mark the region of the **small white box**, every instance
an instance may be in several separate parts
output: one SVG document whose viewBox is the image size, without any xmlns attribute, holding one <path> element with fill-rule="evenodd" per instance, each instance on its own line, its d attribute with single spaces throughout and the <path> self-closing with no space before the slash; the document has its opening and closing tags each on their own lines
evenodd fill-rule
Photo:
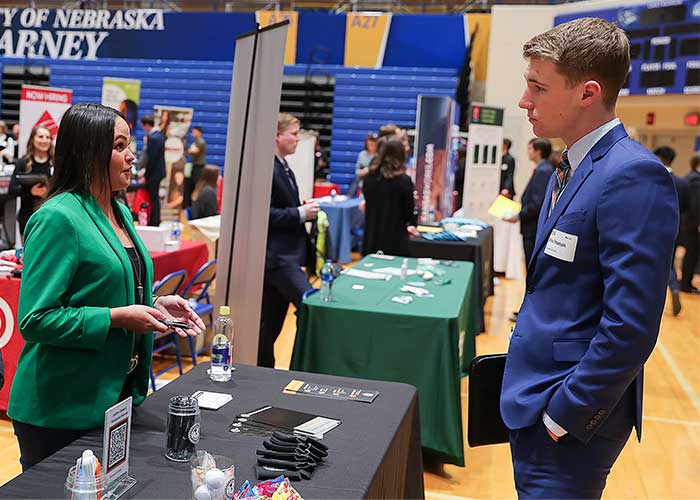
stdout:
<svg viewBox="0 0 700 500">
<path fill-rule="evenodd" d="M 168 238 L 169 231 L 165 228 L 150 226 L 135 226 L 138 234 L 149 252 L 161 252 L 165 251 L 165 244 Z"/>
</svg>

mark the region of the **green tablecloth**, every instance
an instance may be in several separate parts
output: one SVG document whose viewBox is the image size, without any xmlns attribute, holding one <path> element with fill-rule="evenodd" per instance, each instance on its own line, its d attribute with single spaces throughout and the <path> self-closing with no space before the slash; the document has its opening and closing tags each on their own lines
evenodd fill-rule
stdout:
<svg viewBox="0 0 700 500">
<path fill-rule="evenodd" d="M 476 295 L 472 289 L 474 263 L 454 261 L 455 267 L 439 266 L 451 283 L 439 286 L 434 280 L 425 282 L 425 287 L 434 297 L 415 297 L 411 304 L 392 303 L 392 297 L 409 294 L 399 291 L 403 285 L 423 281 L 420 277 L 410 276 L 402 282 L 397 275 L 386 281 L 372 280 L 343 275 L 333 282 L 333 302 L 321 302 L 319 293 L 310 296 L 302 303 L 291 366 L 294 370 L 408 383 L 418 388 L 422 443 L 423 448 L 445 463 L 464 465 L 460 387 L 460 376 L 475 354 L 476 316 Z M 354 268 L 370 272 L 385 267 L 399 268 L 403 258 L 386 261 L 367 256 Z M 416 259 L 409 259 L 409 269 L 416 269 Z M 352 285 L 364 285 L 364 290 L 355 290 Z"/>
</svg>

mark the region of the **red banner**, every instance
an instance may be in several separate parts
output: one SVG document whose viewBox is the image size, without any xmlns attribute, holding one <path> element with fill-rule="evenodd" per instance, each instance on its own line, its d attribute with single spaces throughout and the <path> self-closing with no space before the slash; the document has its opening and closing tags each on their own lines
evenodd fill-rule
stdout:
<svg viewBox="0 0 700 500">
<path fill-rule="evenodd" d="M 0 350 L 3 359 L 5 376 L 5 383 L 0 393 L 0 410 L 6 410 L 8 405 L 11 384 L 16 370 L 17 364 L 24 342 L 18 330 L 16 316 L 18 305 L 20 286 L 20 280 L 15 278 L 0 278 Z"/>
</svg>

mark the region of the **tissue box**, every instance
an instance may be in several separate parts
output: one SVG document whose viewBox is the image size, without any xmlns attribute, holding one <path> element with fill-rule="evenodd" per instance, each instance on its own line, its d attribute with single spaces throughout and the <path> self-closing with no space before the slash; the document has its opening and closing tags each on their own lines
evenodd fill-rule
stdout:
<svg viewBox="0 0 700 500">
<path fill-rule="evenodd" d="M 161 252 L 165 251 L 165 244 L 168 238 L 169 231 L 165 228 L 150 226 L 135 226 L 138 234 L 149 252 Z"/>
</svg>

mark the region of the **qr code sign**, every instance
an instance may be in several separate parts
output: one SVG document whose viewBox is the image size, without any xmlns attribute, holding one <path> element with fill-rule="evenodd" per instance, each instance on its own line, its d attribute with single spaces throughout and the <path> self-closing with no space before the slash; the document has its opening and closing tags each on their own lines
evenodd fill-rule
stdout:
<svg viewBox="0 0 700 500">
<path fill-rule="evenodd" d="M 108 443 L 109 449 L 107 470 L 109 471 L 113 468 L 121 464 L 126 458 L 128 435 L 128 420 L 125 419 L 111 427 L 109 433 L 109 439 Z"/>
</svg>

